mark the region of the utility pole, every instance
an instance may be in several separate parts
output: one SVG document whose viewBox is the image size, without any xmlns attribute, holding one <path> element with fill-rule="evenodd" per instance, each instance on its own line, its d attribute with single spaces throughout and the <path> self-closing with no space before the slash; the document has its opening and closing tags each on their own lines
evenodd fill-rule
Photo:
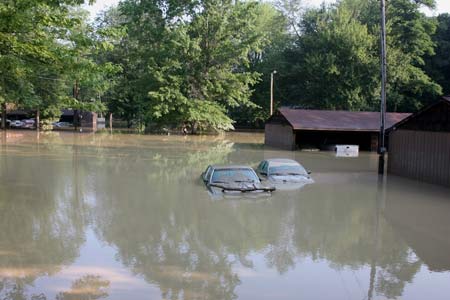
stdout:
<svg viewBox="0 0 450 300">
<path fill-rule="evenodd" d="M 270 116 L 274 115 L 273 114 L 274 103 L 273 98 L 274 79 L 274 74 L 275 74 L 278 72 L 275 70 L 271 72 L 270 92 Z"/>
<path fill-rule="evenodd" d="M 379 163 L 378 172 L 380 175 L 384 175 L 385 163 L 385 154 L 386 150 L 385 145 L 385 130 L 386 108 L 386 94 L 387 72 L 387 66 L 386 43 L 386 11 L 385 0 L 380 0 L 381 4 L 381 94 L 380 117 L 381 124 L 380 126 L 379 147 L 378 151 L 379 155 Z"/>
</svg>

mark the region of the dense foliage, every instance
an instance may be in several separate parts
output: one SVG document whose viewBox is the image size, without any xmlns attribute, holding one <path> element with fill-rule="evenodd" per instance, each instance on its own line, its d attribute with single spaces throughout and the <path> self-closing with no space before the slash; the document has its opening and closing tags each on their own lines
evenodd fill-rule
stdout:
<svg viewBox="0 0 450 300">
<path fill-rule="evenodd" d="M 378 108 L 380 83 L 379 69 L 380 61 L 379 55 L 380 51 L 379 0 L 342 0 L 335 5 L 307 10 L 300 23 L 301 35 L 294 39 L 295 44 L 285 50 L 285 59 L 290 62 L 285 70 L 286 78 L 280 83 L 287 98 L 287 103 L 308 108 L 314 108 L 360 110 L 373 110 Z M 434 55 L 434 44 L 432 37 L 435 31 L 435 20 L 424 15 L 419 9 L 424 6 L 433 7 L 433 1 L 391 0 L 388 4 L 387 14 L 388 58 L 388 109 L 392 111 L 415 111 L 426 102 L 435 100 L 442 92 L 441 87 L 430 78 L 424 70 L 425 62 L 423 57 Z"/>
<path fill-rule="evenodd" d="M 21 108 L 40 110 L 43 117 L 51 118 L 59 116 L 60 108 L 79 108 L 100 110 L 103 106 L 97 102 L 97 97 L 108 87 L 106 78 L 107 74 L 111 74 L 118 69 L 109 62 L 101 63 L 96 62 L 96 54 L 107 49 L 108 45 L 102 41 L 102 32 L 95 32 L 94 28 L 87 22 L 87 13 L 78 7 L 85 2 L 81 0 L 18 0 L 14 1 L 1 1 L 0 6 L 0 103 L 12 103 Z"/>
<path fill-rule="evenodd" d="M 436 32 L 433 36 L 433 40 L 436 46 L 435 51 L 435 55 L 430 55 L 426 57 L 426 61 L 425 68 L 430 77 L 432 77 L 438 84 L 442 86 L 444 95 L 450 95 L 450 14 L 442 14 L 437 17 L 438 24 Z"/>
<path fill-rule="evenodd" d="M 102 13 L 94 22 L 88 22 L 87 13 L 81 7 L 83 0 L 8 0 L 0 2 L 0 103 L 14 103 L 18 107 L 40 111 L 43 118 L 56 117 L 61 108 L 107 110 L 136 128 L 188 128 L 193 132 L 200 130 L 230 130 L 235 124 L 252 126 L 263 123 L 269 115 L 270 75 L 276 69 L 274 94 L 276 106 L 287 105 L 308 108 L 358 110 L 376 110 L 379 105 L 380 83 L 379 0 L 341 0 L 334 4 L 313 8 L 304 7 L 302 0 L 282 0 L 271 2 L 216 0 L 183 1 L 179 0 L 126 0 Z M 428 18 L 422 11 L 423 7 L 434 8 L 434 0 L 390 0 L 387 7 L 388 61 L 388 109 L 392 111 L 415 111 L 445 93 L 450 93 L 450 18 L 448 14 Z"/>
<path fill-rule="evenodd" d="M 264 46 L 270 42 L 260 16 L 272 7 L 255 2 L 207 0 L 187 3 L 181 2 L 147 1 L 122 1 L 117 10 L 113 10 L 105 14 L 103 24 L 124 29 L 126 34 L 111 54 L 125 68 L 121 75 L 121 82 L 111 94 L 110 109 L 126 118 L 130 126 L 134 120 L 140 124 L 173 125 L 185 124 L 195 131 L 199 128 L 206 129 L 227 130 L 233 128 L 232 121 L 226 111 L 238 107 L 255 107 L 249 100 L 252 92 L 251 88 L 259 80 L 259 74 L 249 69 L 251 54 L 261 52 Z"/>
</svg>

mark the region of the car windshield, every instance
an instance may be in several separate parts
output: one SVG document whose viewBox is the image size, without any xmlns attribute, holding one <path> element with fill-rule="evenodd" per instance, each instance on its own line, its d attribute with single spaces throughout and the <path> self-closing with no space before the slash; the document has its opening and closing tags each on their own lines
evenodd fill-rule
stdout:
<svg viewBox="0 0 450 300">
<path fill-rule="evenodd" d="M 275 166 L 269 167 L 269 175 L 307 175 L 307 172 L 302 166 L 298 165 L 283 165 L 279 166 Z"/>
<path fill-rule="evenodd" d="M 219 183 L 242 182 L 259 182 L 259 180 L 255 173 L 251 170 L 242 168 L 243 169 L 223 169 L 215 170 L 213 173 L 211 181 L 213 183 Z"/>
</svg>

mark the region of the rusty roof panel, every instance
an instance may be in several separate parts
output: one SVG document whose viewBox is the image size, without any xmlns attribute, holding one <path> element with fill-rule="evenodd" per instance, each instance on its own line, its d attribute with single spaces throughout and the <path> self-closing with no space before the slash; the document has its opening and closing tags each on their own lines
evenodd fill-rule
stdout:
<svg viewBox="0 0 450 300">
<path fill-rule="evenodd" d="M 417 112 L 413 114 L 411 114 L 406 118 L 395 124 L 395 126 L 391 127 L 390 130 L 395 130 L 403 126 L 409 122 L 415 119 L 420 119 L 422 115 L 428 113 L 435 108 L 443 103 L 447 105 L 450 105 L 450 96 L 445 96 L 447 97 L 442 97 L 440 101 L 436 102 L 433 103 L 423 108 Z M 434 120 L 434 126 L 438 125 L 439 130 L 436 131 L 442 131 L 442 128 L 446 128 L 444 127 L 440 127 L 444 124 L 441 123 L 448 123 L 447 118 L 446 120 L 444 116 L 438 114 L 438 115 Z M 441 118 L 444 117 L 444 119 Z"/>
<path fill-rule="evenodd" d="M 380 112 L 362 112 L 340 111 L 314 110 L 294 109 L 286 108 L 282 108 L 278 110 L 287 120 L 295 130 L 322 130 L 345 131 L 363 131 L 370 132 L 379 131 L 380 127 Z M 386 128 L 389 128 L 411 115 L 408 113 L 387 113 L 386 120 Z"/>
</svg>

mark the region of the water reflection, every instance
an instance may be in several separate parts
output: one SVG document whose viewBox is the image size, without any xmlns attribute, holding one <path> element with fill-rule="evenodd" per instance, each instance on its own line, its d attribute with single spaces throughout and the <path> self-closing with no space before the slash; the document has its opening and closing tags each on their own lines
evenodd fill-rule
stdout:
<svg viewBox="0 0 450 300">
<path fill-rule="evenodd" d="M 0 293 L 14 299 L 21 299 L 20 295 L 24 293 L 25 286 L 31 283 L 40 276 L 56 274 L 60 269 L 62 265 L 70 264 L 78 255 L 78 250 L 84 239 L 83 235 L 86 222 L 84 218 L 86 214 L 78 198 L 73 196 L 74 185 L 71 179 L 73 170 L 66 164 L 47 164 L 39 157 L 23 157 L 2 155 L 0 162 L 0 276 L 1 285 Z"/>
<path fill-rule="evenodd" d="M 448 190 L 427 184 L 416 184 L 412 185 L 410 181 L 397 177 L 393 177 L 388 183 L 388 188 L 385 214 L 386 218 L 396 231 L 428 267 L 431 271 L 450 271 L 450 220 L 448 216 L 450 211 L 450 204 Z"/>
<path fill-rule="evenodd" d="M 55 300 L 95 300 L 109 297 L 108 296 L 109 280 L 103 280 L 101 276 L 88 274 L 72 282 L 70 290 L 61 292 L 56 295 Z M 17 283 L 13 284 L 8 284 L 7 289 L 3 291 L 4 286 L 2 285 L 0 290 L 3 296 L 1 300 L 24 300 L 28 299 L 35 300 L 48 300 L 49 298 L 44 293 L 34 294 L 28 294 L 23 284 Z"/>
<path fill-rule="evenodd" d="M 277 279 L 303 281 L 297 274 L 304 268 L 311 275 L 322 270 L 333 270 L 348 281 L 358 279 L 353 287 L 335 294 L 335 299 L 387 298 L 394 299 L 405 296 L 409 286 L 414 286 L 417 275 L 427 271 L 441 272 L 450 270 L 447 253 L 450 247 L 448 216 L 450 210 L 449 191 L 390 177 L 386 184 L 379 185 L 372 157 L 366 155 L 350 160 L 337 159 L 328 154 L 266 151 L 258 144 L 242 144 L 240 140 L 221 138 L 214 140 L 177 137 L 148 137 L 97 135 L 52 134 L 39 136 L 27 136 L 26 142 L 2 142 L 0 165 L 0 299 L 119 299 L 114 277 L 105 272 L 84 274 L 81 270 L 101 268 L 95 265 L 82 265 L 81 260 L 111 251 L 115 260 L 105 264 L 120 263 L 121 267 L 158 289 L 161 299 L 226 299 L 245 298 L 245 291 L 251 288 L 249 276 L 261 286 L 272 284 Z M 198 176 L 209 163 L 256 163 L 266 157 L 292 156 L 313 171 L 315 182 L 299 191 L 280 192 L 263 201 L 212 201 Z M 51 294 L 45 286 L 38 290 L 32 288 L 40 277 L 57 278 L 67 266 L 75 267 L 79 264 L 79 279 Z M 80 251 L 91 243 L 85 236 L 88 229 L 102 246 L 98 252 Z M 322 285 L 331 287 L 337 276 L 320 271 Z M 299 292 L 292 287 L 282 291 L 287 299 L 299 297 Z M 304 292 L 319 299 L 322 291 L 312 288 Z M 135 290 L 120 291 L 129 298 L 136 298 Z M 262 297 L 265 293 L 252 289 L 253 296 Z"/>
<path fill-rule="evenodd" d="M 56 300 L 95 300 L 109 297 L 107 290 L 110 284 L 110 282 L 101 278 L 100 276 L 88 274 L 79 279 L 75 280 L 72 284 L 71 289 L 67 291 L 61 292 L 56 296 Z"/>
</svg>

